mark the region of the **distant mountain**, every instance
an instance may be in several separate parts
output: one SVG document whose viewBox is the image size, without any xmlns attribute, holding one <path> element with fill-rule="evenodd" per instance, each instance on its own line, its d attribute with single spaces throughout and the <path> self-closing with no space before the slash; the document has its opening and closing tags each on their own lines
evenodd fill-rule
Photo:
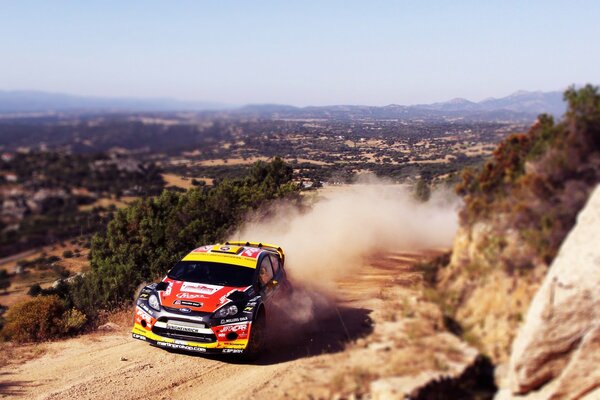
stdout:
<svg viewBox="0 0 600 400">
<path fill-rule="evenodd" d="M 487 110 L 498 109 L 502 109 L 532 113 L 537 113 L 544 112 L 559 116 L 565 112 L 566 106 L 564 101 L 562 92 L 534 92 L 520 91 L 506 97 L 497 99 L 493 98 L 484 100 L 478 103 L 481 107 Z"/>
<path fill-rule="evenodd" d="M 219 103 L 190 101 L 184 101 L 166 98 L 143 99 L 133 98 L 112 98 L 77 96 L 73 95 L 35 91 L 0 91 L 0 113 L 33 113 L 56 112 L 117 112 L 192 111 L 221 110 L 233 107 Z"/>
<path fill-rule="evenodd" d="M 566 109 L 561 92 L 532 92 L 520 91 L 502 98 L 489 98 L 479 102 L 474 102 L 460 97 L 444 102 L 406 106 L 393 104 L 382 107 L 350 105 L 296 107 L 288 105 L 272 104 L 252 104 L 237 108 L 218 103 L 183 101 L 171 99 L 160 99 L 110 98 L 88 97 L 32 91 L 0 91 L 0 114 L 68 112 L 140 112 L 183 111 L 220 111 L 232 116 L 250 116 L 264 118 L 311 118 L 351 120 L 356 119 L 450 120 L 461 119 L 482 121 L 532 122 L 540 113 L 548 113 L 560 117 Z"/>
<path fill-rule="evenodd" d="M 233 113 L 246 114 L 267 118 L 313 118 L 336 119 L 369 119 L 443 120 L 456 119 L 483 121 L 532 122 L 540 113 L 547 113 L 559 117 L 565 112 L 566 106 L 562 97 L 562 92 L 532 92 L 520 91 L 508 96 L 499 99 L 489 98 L 480 102 L 475 102 L 461 98 L 456 98 L 449 101 L 429 104 L 421 104 L 408 106 L 392 104 L 383 107 L 341 105 L 316 107 L 312 106 L 303 108 L 281 105 L 250 105 L 233 111 Z"/>
</svg>

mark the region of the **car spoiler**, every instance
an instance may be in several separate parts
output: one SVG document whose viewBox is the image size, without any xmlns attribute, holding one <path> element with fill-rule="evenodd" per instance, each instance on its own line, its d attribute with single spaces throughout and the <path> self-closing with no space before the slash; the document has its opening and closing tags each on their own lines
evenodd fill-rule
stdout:
<svg viewBox="0 0 600 400">
<path fill-rule="evenodd" d="M 252 247 L 261 249 L 265 249 L 277 252 L 280 256 L 283 264 L 285 264 L 285 255 L 283 249 L 279 246 L 272 244 L 263 243 L 257 242 L 253 242 L 245 241 L 247 242 L 239 241 L 228 241 L 224 244 L 228 245 L 241 246 Z"/>
</svg>

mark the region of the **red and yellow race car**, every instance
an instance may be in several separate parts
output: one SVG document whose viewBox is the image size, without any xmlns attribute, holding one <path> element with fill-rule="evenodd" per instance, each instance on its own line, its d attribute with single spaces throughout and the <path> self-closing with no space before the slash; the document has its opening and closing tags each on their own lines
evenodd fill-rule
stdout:
<svg viewBox="0 0 600 400">
<path fill-rule="evenodd" d="M 136 303 L 135 319 L 132 331 L 133 338 L 148 342 L 159 347 L 206 353 L 242 353 L 250 359 L 258 356 L 264 345 L 269 313 L 276 309 L 277 298 L 286 295 L 291 289 L 284 267 L 285 255 L 281 247 L 267 244 L 246 242 L 227 242 L 223 244 L 202 246 L 192 251 L 174 266 L 160 283 L 154 283 L 142 288 Z"/>
</svg>

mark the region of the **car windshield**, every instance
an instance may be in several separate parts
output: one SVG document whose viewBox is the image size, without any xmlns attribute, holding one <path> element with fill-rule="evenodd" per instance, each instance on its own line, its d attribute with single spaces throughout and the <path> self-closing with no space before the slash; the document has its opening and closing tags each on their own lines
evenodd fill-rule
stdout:
<svg viewBox="0 0 600 400">
<path fill-rule="evenodd" d="M 240 266 L 222 263 L 199 261 L 180 261 L 170 270 L 167 276 L 174 280 L 225 286 L 240 287 L 251 285 L 254 273 L 254 269 Z"/>
</svg>

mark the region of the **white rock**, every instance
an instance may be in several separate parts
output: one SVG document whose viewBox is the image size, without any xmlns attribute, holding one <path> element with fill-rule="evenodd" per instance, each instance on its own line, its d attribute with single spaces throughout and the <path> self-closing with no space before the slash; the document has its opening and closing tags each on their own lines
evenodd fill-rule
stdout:
<svg viewBox="0 0 600 400">
<path fill-rule="evenodd" d="M 541 287 L 534 297 L 527 314 L 525 321 L 513 343 L 509 367 L 509 385 L 514 394 L 523 394 L 538 389 L 554 380 L 552 393 L 548 393 L 546 398 L 578 398 L 600 384 L 600 186 L 594 190 L 585 208 L 580 212 L 576 225 L 566 238 Z"/>
<path fill-rule="evenodd" d="M 98 327 L 98 330 L 101 331 L 114 331 L 120 329 L 120 326 L 117 324 L 112 322 L 108 322 L 108 323 L 102 325 Z"/>
</svg>

